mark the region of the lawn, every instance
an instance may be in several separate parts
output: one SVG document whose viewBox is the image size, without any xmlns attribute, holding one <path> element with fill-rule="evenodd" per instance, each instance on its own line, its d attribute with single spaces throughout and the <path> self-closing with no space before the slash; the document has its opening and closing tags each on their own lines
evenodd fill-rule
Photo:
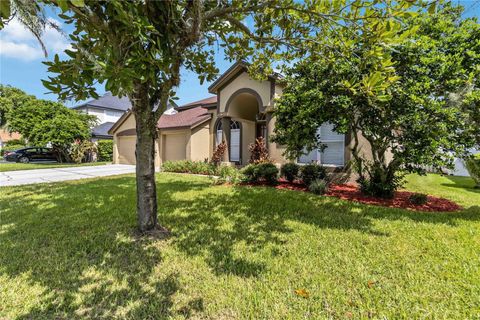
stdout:
<svg viewBox="0 0 480 320">
<path fill-rule="evenodd" d="M 135 237 L 134 177 L 126 176 L 0 189 L 0 319 L 185 319 L 295 319 L 394 318 L 463 319 L 480 318 L 480 190 L 469 188 L 468 180 L 434 176 L 409 179 L 408 188 L 450 198 L 465 206 L 465 211 L 450 213 L 425 213 L 363 205 L 301 192 L 259 187 L 212 186 L 207 178 L 167 174 L 158 174 L 159 213 L 161 222 L 174 233 L 168 240 Z M 309 293 L 307 298 L 294 294 L 295 289 L 304 289 Z"/>
<path fill-rule="evenodd" d="M 88 166 L 104 165 L 110 162 L 93 162 L 76 164 L 74 163 L 23 163 L 5 162 L 0 164 L 0 172 L 12 171 L 25 170 L 37 169 L 56 168 L 67 167 Z"/>
</svg>

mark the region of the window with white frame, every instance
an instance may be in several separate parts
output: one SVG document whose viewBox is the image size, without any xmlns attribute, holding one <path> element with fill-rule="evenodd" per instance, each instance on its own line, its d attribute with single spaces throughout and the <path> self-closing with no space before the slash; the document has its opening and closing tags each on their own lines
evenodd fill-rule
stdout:
<svg viewBox="0 0 480 320">
<path fill-rule="evenodd" d="M 318 163 L 323 165 L 327 165 L 344 166 L 345 135 L 337 133 L 333 130 L 333 125 L 329 123 L 324 123 L 318 128 L 317 133 L 321 142 L 325 147 L 323 151 L 319 149 L 312 150 L 312 151 L 301 156 L 298 160 L 299 163 Z"/>
<path fill-rule="evenodd" d="M 223 138 L 222 121 L 221 120 L 217 122 L 216 129 L 216 137 L 215 142 L 217 147 L 221 142 L 222 142 Z"/>
</svg>

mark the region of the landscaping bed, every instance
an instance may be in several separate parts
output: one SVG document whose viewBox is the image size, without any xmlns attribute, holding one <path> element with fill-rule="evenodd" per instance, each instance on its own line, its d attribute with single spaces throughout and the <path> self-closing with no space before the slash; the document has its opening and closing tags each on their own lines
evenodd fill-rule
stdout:
<svg viewBox="0 0 480 320">
<path fill-rule="evenodd" d="M 363 194 L 356 186 L 348 184 L 341 184 L 339 185 L 331 185 L 328 190 L 324 195 L 340 198 L 340 199 L 354 201 L 366 204 L 394 208 L 399 208 L 413 210 L 432 212 L 449 212 L 461 210 L 463 208 L 452 201 L 442 198 L 431 196 L 427 196 L 427 203 L 419 205 L 411 203 L 410 197 L 416 193 L 405 191 L 397 191 L 393 199 L 387 199 L 374 197 Z M 303 184 L 299 182 L 289 182 L 284 179 L 279 179 L 277 185 L 269 185 L 265 182 L 245 183 L 242 185 L 259 186 L 271 186 L 277 189 L 286 190 L 292 190 L 308 192 L 308 188 Z"/>
</svg>

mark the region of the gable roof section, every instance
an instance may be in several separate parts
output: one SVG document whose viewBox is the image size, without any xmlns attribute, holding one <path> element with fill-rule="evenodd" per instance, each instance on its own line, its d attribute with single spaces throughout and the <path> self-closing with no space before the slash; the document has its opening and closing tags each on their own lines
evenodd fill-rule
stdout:
<svg viewBox="0 0 480 320">
<path fill-rule="evenodd" d="M 174 108 L 179 111 L 187 109 L 196 108 L 194 107 L 212 108 L 216 108 L 217 104 L 217 96 L 213 96 L 193 102 Z"/>
<path fill-rule="evenodd" d="M 111 135 L 109 133 L 109 131 L 115 123 L 113 122 L 106 122 L 92 128 L 91 132 L 93 137 L 111 137 Z"/>
<path fill-rule="evenodd" d="M 243 72 L 247 72 L 247 69 L 249 65 L 246 61 L 237 61 L 228 69 L 215 81 L 208 87 L 208 91 L 213 94 L 217 94 L 219 90 L 223 87 L 228 84 Z M 281 81 L 283 77 L 280 73 L 276 72 L 268 76 L 268 81 Z"/>
<path fill-rule="evenodd" d="M 212 115 L 204 108 L 200 107 L 195 107 L 170 115 L 163 114 L 159 120 L 157 126 L 160 129 L 172 129 L 189 128 L 193 128 L 211 119 Z"/>
<path fill-rule="evenodd" d="M 126 111 L 131 108 L 131 103 L 128 97 L 121 97 L 113 96 L 110 92 L 106 92 L 103 96 L 96 99 L 91 100 L 85 103 L 78 106 L 73 107 L 73 109 L 76 109 L 84 107 L 92 107 L 104 109 L 108 109 L 122 111 Z"/>
</svg>

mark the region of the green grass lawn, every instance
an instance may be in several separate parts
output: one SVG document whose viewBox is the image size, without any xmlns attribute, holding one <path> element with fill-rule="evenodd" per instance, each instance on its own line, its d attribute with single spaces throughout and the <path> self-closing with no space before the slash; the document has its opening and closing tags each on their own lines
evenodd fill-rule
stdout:
<svg viewBox="0 0 480 320">
<path fill-rule="evenodd" d="M 300 319 L 388 318 L 393 319 L 471 319 L 480 317 L 480 190 L 471 188 L 469 180 L 435 176 L 409 179 L 408 188 L 450 198 L 465 206 L 465 211 L 450 213 L 425 213 L 368 206 L 295 191 L 282 191 L 271 188 L 212 186 L 207 178 L 166 174 L 158 174 L 159 221 L 174 233 L 168 240 L 135 237 L 135 184 L 133 176 L 121 176 L 61 183 L 0 188 L 0 319 Z M 308 299 L 295 295 L 294 289 L 306 289 L 309 294 Z"/>
<path fill-rule="evenodd" d="M 104 165 L 110 162 L 94 162 L 77 164 L 71 163 L 22 163 L 7 162 L 3 163 L 0 163 L 0 172 L 12 171 L 23 170 L 40 169 L 53 168 L 70 167 L 85 166 L 89 166 Z"/>
</svg>

